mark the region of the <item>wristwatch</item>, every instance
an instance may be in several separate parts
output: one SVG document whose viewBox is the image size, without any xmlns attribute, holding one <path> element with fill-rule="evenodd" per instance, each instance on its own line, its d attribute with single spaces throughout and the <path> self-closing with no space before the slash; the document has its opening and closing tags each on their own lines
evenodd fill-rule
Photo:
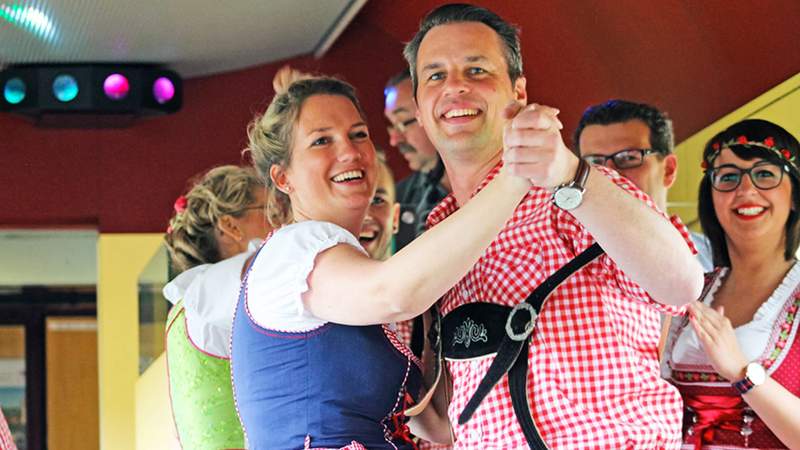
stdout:
<svg viewBox="0 0 800 450">
<path fill-rule="evenodd" d="M 563 184 L 556 187 L 552 195 L 552 200 L 557 207 L 567 211 L 575 209 L 582 203 L 585 186 L 590 170 L 590 166 L 585 160 L 581 158 L 574 178 L 572 181 Z"/>
<path fill-rule="evenodd" d="M 732 387 L 741 395 L 748 393 L 751 389 L 764 383 L 767 375 L 764 367 L 760 364 L 756 362 L 751 362 L 746 366 L 745 373 L 745 377 L 741 380 L 732 383 Z"/>
</svg>

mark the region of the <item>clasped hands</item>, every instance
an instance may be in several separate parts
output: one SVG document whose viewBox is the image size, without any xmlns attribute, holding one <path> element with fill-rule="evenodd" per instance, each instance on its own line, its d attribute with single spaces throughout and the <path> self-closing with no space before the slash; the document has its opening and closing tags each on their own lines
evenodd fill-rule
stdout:
<svg viewBox="0 0 800 450">
<path fill-rule="evenodd" d="M 503 112 L 505 118 L 510 119 L 505 126 L 503 134 L 503 154 L 504 168 L 509 174 L 530 179 L 532 184 L 551 190 L 558 186 L 568 182 L 574 178 L 579 162 L 578 157 L 564 144 L 561 134 L 563 125 L 558 118 L 559 109 L 537 104 L 524 105 L 518 102 L 511 102 Z"/>
</svg>

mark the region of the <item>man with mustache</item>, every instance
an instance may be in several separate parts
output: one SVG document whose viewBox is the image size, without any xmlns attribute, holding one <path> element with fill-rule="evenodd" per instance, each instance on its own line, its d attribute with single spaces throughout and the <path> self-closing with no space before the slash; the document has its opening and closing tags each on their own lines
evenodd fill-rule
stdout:
<svg viewBox="0 0 800 450">
<path fill-rule="evenodd" d="M 448 194 L 449 186 L 444 169 L 435 148 L 417 122 L 416 114 L 417 110 L 412 93 L 410 74 L 406 68 L 388 81 L 384 91 L 385 103 L 384 113 L 390 124 L 387 128 L 390 139 L 390 145 L 398 149 L 407 161 L 412 174 L 397 183 L 397 199 L 403 208 L 400 230 L 396 238 L 395 246 L 398 251 L 424 230 L 425 221 L 430 210 Z"/>
</svg>

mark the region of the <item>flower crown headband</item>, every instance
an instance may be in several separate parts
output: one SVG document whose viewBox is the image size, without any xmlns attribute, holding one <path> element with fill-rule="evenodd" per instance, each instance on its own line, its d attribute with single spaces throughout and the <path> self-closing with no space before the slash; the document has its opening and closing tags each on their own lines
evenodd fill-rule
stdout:
<svg viewBox="0 0 800 450">
<path fill-rule="evenodd" d="M 708 154 L 707 158 L 702 161 L 701 166 L 702 170 L 707 170 L 711 166 L 713 162 L 723 149 L 728 148 L 734 145 L 742 145 L 759 147 L 770 151 L 779 157 L 791 163 L 794 165 L 796 158 L 788 149 L 775 146 L 775 142 L 773 137 L 768 137 L 761 141 L 755 141 L 749 140 L 745 135 L 741 135 L 735 138 L 722 142 L 716 142 L 712 144 L 712 151 Z"/>
</svg>

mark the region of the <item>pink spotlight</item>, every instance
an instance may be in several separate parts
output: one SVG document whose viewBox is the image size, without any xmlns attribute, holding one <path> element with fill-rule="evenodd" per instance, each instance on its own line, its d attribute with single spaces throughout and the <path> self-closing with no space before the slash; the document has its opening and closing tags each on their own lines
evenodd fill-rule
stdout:
<svg viewBox="0 0 800 450">
<path fill-rule="evenodd" d="M 129 80 L 123 75 L 115 73 L 108 76 L 105 80 L 103 86 L 104 91 L 107 97 L 113 100 L 121 100 L 128 96 L 130 89 Z"/>
<path fill-rule="evenodd" d="M 153 86 L 153 94 L 156 100 L 160 104 L 164 104 L 172 100 L 175 94 L 175 87 L 172 81 L 166 77 L 161 77 L 156 79 Z"/>
</svg>

